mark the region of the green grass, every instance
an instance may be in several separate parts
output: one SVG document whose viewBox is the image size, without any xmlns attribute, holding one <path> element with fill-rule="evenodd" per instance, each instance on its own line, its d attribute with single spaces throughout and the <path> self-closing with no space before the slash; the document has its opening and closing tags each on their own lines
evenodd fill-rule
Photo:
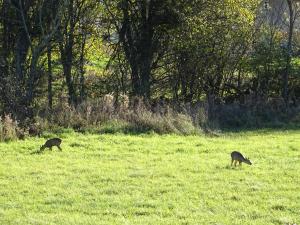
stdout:
<svg viewBox="0 0 300 225">
<path fill-rule="evenodd" d="M 33 154 L 45 140 L 44 138 L 33 138 L 25 140 L 0 144 L 0 224 L 117 224 L 171 224 L 238 224 L 285 224 L 300 223 L 300 131 L 269 132 L 258 132 L 229 133 L 221 137 L 187 136 L 165 135 L 161 136 L 152 134 L 131 136 L 121 134 L 111 135 L 80 134 L 71 132 L 58 134 L 63 140 L 61 153 L 55 149 L 39 154 Z M 230 154 L 231 150 L 239 150 L 252 160 L 253 166 L 244 165 L 240 168 L 230 168 Z"/>
</svg>

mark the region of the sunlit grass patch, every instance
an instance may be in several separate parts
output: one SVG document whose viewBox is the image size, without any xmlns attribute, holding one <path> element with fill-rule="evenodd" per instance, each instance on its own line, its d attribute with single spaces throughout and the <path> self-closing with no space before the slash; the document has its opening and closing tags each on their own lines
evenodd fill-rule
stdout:
<svg viewBox="0 0 300 225">
<path fill-rule="evenodd" d="M 145 134 L 141 135 L 84 134 L 72 132 L 52 134 L 48 134 L 42 137 L 4 143 L 0 143 L 0 224 L 229 224 L 285 224 L 300 223 L 300 196 L 299 187 L 300 131 L 287 131 L 281 132 L 267 131 L 260 132 L 227 133 L 216 137 Z M 46 150 L 41 154 L 31 154 L 39 149 L 46 139 L 55 136 L 62 138 L 62 153 L 54 147 L 52 151 Z M 231 167 L 230 152 L 236 149 L 252 159 L 253 166 L 243 164 L 241 167 Z"/>
</svg>

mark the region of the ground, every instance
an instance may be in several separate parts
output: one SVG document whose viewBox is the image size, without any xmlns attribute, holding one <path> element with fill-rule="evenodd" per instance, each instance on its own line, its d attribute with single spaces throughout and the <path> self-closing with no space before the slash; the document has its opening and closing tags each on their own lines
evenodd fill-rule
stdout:
<svg viewBox="0 0 300 225">
<path fill-rule="evenodd" d="M 234 133 L 224 133 L 219 137 L 164 135 L 149 134 L 145 135 L 104 134 L 82 134 L 69 131 L 57 134 L 48 134 L 41 138 L 30 138 L 23 141 L 0 143 L 0 224 L 83 224 L 162 224 L 226 224 L 230 225 L 251 224 L 300 224 L 300 131 L 258 131 Z M 57 136 L 63 139 L 61 152 L 54 147 L 52 151 L 45 151 L 40 154 L 35 153 L 46 138 Z M 230 152 L 236 149 L 249 157 L 253 164 L 252 166 L 244 164 L 240 167 L 231 168 Z"/>
</svg>

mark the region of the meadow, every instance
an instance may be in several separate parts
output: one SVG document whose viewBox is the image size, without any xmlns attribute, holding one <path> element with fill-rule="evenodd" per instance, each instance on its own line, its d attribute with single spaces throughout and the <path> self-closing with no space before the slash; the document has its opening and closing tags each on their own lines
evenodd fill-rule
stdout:
<svg viewBox="0 0 300 225">
<path fill-rule="evenodd" d="M 29 138 L 25 140 L 0 143 L 0 224 L 60 224 L 142 224 L 164 225 L 187 224 L 224 224 L 229 225 L 252 224 L 300 224 L 300 131 L 295 130 L 277 131 L 265 130 L 234 133 L 225 133 L 217 137 L 144 134 L 140 135 L 110 134 L 85 134 L 66 131 L 56 134 L 49 133 L 39 138 Z M 250 158 L 253 164 L 234 168 L 230 166 L 230 152 L 237 149 Z M 47 138 L 58 136 L 63 139 L 62 153 L 54 147 L 52 151 L 46 150 L 39 155 L 37 151 Z"/>
</svg>

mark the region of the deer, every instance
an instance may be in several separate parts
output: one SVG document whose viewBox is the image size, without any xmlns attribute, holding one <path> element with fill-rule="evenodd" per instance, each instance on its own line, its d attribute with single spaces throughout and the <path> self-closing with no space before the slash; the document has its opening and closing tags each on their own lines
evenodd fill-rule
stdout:
<svg viewBox="0 0 300 225">
<path fill-rule="evenodd" d="M 239 165 L 243 164 L 241 163 L 243 162 L 249 165 L 253 165 L 252 164 L 249 158 L 244 157 L 241 153 L 237 151 L 233 151 L 231 154 L 231 167 L 234 164 L 235 167 L 238 161 Z"/>
<path fill-rule="evenodd" d="M 55 146 L 61 151 L 63 150 L 61 149 L 60 145 L 62 141 L 60 138 L 53 138 L 48 140 L 47 140 L 44 145 L 43 144 L 40 148 L 40 151 L 42 151 L 46 148 L 50 148 L 48 149 L 52 150 L 52 147 Z"/>
</svg>

